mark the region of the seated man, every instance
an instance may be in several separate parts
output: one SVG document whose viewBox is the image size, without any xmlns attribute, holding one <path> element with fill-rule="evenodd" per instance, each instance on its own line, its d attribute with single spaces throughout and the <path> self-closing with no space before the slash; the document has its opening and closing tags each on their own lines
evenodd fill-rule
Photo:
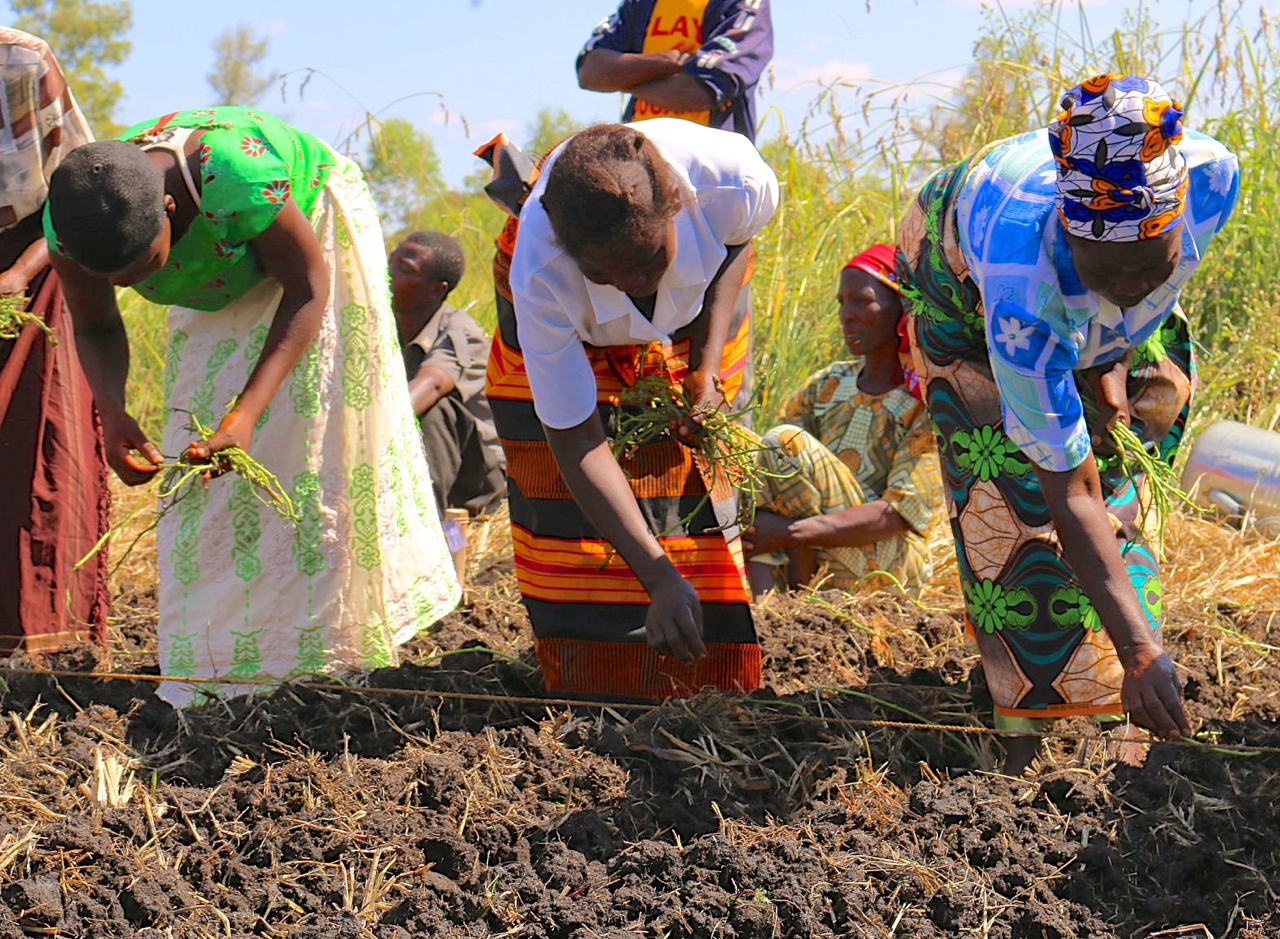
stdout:
<svg viewBox="0 0 1280 939">
<path fill-rule="evenodd" d="M 943 505 L 939 461 L 931 426 L 917 388 L 905 334 L 905 318 L 894 275 L 894 247 L 879 243 L 851 260 L 840 274 L 837 298 L 844 342 L 853 360 L 836 363 L 812 376 L 784 407 L 786 422 L 765 434 L 759 461 L 772 474 L 758 498 L 755 524 L 743 538 L 753 590 L 758 594 L 775 585 L 777 573 L 784 573 L 790 586 L 809 581 L 824 563 L 831 578 L 825 584 L 850 591 L 865 583 L 883 586 L 893 581 L 915 590 L 931 577 L 932 565 L 925 538 Z"/>
<path fill-rule="evenodd" d="M 504 461 L 484 387 L 490 339 L 468 314 L 444 302 L 464 274 L 465 260 L 458 242 L 441 232 L 415 231 L 405 238 L 389 258 L 392 301 L 409 384 L 411 402 L 420 423 L 423 442 L 441 516 L 446 507 L 466 508 L 473 516 L 495 509 L 505 493 Z"/>
</svg>

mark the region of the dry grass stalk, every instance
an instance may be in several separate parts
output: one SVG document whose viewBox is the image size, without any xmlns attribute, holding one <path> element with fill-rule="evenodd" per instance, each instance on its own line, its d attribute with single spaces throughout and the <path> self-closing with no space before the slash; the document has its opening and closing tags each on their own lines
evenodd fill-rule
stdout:
<svg viewBox="0 0 1280 939">
<path fill-rule="evenodd" d="M 490 514 L 469 520 L 467 531 L 468 547 L 466 574 L 467 583 L 472 584 L 493 568 L 509 564 L 512 557 L 512 547 L 509 506 L 505 498 L 499 507 Z"/>
<path fill-rule="evenodd" d="M 389 875 L 397 860 L 395 849 L 377 848 L 368 859 L 368 871 L 362 883 L 357 879 L 355 860 L 349 867 L 345 860 L 338 862 L 343 885 L 343 909 L 356 913 L 364 922 L 366 926 L 377 925 L 383 913 L 394 906 L 388 899 L 401 875 Z M 384 865 L 383 857 L 388 854 L 391 858 Z M 357 903 L 357 887 L 360 897 Z"/>
<path fill-rule="evenodd" d="M 888 766 L 874 767 L 868 758 L 862 756 L 854 765 L 852 778 L 845 777 L 838 781 L 833 778 L 831 788 L 835 794 L 853 812 L 875 830 L 882 832 L 889 830 L 898 820 L 908 801 L 906 792 L 889 778 L 890 772 Z"/>
<path fill-rule="evenodd" d="M 95 747 L 94 752 L 94 765 L 88 781 L 80 786 L 80 790 L 97 809 L 110 808 L 122 808 L 130 802 L 138 787 L 134 771 L 137 762 L 112 748 Z"/>
<path fill-rule="evenodd" d="M 110 488 L 113 518 L 130 520 L 121 526 L 116 538 L 108 546 L 108 570 L 112 572 L 109 582 L 113 597 L 107 624 L 107 657 L 121 661 L 128 670 L 140 670 L 157 663 L 156 607 L 159 585 L 158 556 L 155 527 L 156 498 L 149 487 L 127 487 L 112 474 Z"/>
<path fill-rule="evenodd" d="M 258 765 L 254 760 L 242 754 L 235 757 L 228 766 L 224 773 L 224 778 L 235 778 L 243 775 L 253 770 Z"/>
<path fill-rule="evenodd" d="M 23 755 L 34 758 L 36 749 L 49 747 L 56 743 L 54 729 L 58 719 L 56 712 L 52 712 L 38 725 L 33 724 L 36 714 L 45 706 L 38 700 L 25 715 L 9 711 L 9 720 Z"/>
<path fill-rule="evenodd" d="M 37 825 L 33 824 L 25 833 L 19 834 L 12 832 L 6 833 L 0 840 L 0 876 L 7 876 L 10 868 L 20 860 L 29 859 L 38 841 L 36 833 Z"/>
<path fill-rule="evenodd" d="M 1170 554 L 1163 579 L 1165 601 L 1193 602 L 1209 600 L 1258 609 L 1280 609 L 1280 539 L 1266 539 L 1253 530 L 1238 531 L 1208 519 L 1196 518 L 1177 513 L 1169 520 Z"/>
<path fill-rule="evenodd" d="M 1205 924 L 1200 923 L 1191 925 L 1186 925 L 1150 933 L 1146 939 L 1157 939 L 1157 937 L 1166 937 L 1166 939 L 1173 939 L 1173 937 L 1188 937 L 1188 939 L 1198 939 L 1202 937 L 1206 939 L 1215 939 L 1214 935 Z"/>
<path fill-rule="evenodd" d="M 1253 530 L 1236 531 L 1208 520 L 1176 514 L 1170 520 L 1170 557 L 1164 571 L 1165 634 L 1179 639 L 1179 666 L 1202 672 L 1235 697 L 1220 717 L 1231 722 L 1240 719 L 1253 708 L 1259 684 L 1255 679 L 1280 653 L 1280 645 L 1274 641 L 1274 625 L 1280 620 L 1280 541 L 1266 539 Z M 1274 708 L 1261 700 L 1257 705 L 1267 714 Z"/>
</svg>

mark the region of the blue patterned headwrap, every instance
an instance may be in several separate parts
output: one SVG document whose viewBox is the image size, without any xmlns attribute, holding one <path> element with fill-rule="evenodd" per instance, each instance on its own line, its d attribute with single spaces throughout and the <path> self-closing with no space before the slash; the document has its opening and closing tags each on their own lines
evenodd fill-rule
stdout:
<svg viewBox="0 0 1280 939">
<path fill-rule="evenodd" d="M 1154 81 L 1137 77 L 1102 75 L 1086 80 L 1066 93 L 1061 102 L 1062 110 L 1049 126 L 1049 140 L 1058 171 L 1056 204 L 1066 229 L 1077 236 L 1095 241 L 1130 242 L 1154 238 L 1173 227 L 1182 217 L 1187 189 L 1186 161 L 1178 146 L 1182 138 L 1183 108 Z"/>
</svg>

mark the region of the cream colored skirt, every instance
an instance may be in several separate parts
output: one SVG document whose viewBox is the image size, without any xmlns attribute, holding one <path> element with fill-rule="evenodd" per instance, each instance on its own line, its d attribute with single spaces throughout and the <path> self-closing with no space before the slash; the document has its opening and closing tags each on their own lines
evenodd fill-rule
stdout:
<svg viewBox="0 0 1280 939">
<path fill-rule="evenodd" d="M 382 231 L 365 180 L 355 163 L 339 157 L 311 217 L 331 273 L 330 301 L 317 337 L 274 397 L 253 435 L 249 452 L 278 477 L 296 506 L 299 522 L 293 525 L 256 499 L 248 483 L 231 473 L 185 495 L 160 521 L 158 535 L 160 572 L 159 664 L 164 675 L 224 679 L 215 685 L 163 682 L 158 694 L 175 707 L 265 689 L 260 680 L 283 680 L 299 675 L 397 664 L 397 646 L 456 607 L 461 594 L 432 500 L 431 483 L 409 397 L 390 306 Z M 178 455 L 193 438 L 190 413 L 214 428 L 258 360 L 283 291 L 272 279 L 216 313 L 172 307 L 166 364 L 164 454 Z"/>
</svg>

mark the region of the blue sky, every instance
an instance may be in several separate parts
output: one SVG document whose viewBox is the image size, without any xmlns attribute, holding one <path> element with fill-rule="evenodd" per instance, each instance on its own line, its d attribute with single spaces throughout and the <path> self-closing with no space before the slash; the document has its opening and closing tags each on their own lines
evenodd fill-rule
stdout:
<svg viewBox="0 0 1280 939">
<path fill-rule="evenodd" d="M 150 0 L 134 0 L 133 51 L 127 63 L 113 71 L 128 91 L 117 116 L 126 124 L 176 109 L 209 104 L 212 94 L 205 77 L 213 63 L 212 40 L 223 29 L 245 21 L 272 41 L 267 69 L 290 74 L 285 101 L 274 89 L 262 105 L 334 144 L 343 141 L 366 108 L 411 119 L 431 132 L 448 179 L 455 184 L 478 166 L 470 152 L 499 130 L 523 140 L 526 123 L 541 105 L 562 106 L 584 121 L 618 118 L 621 97 L 583 92 L 577 86 L 572 65 L 580 46 L 617 0 L 414 0 L 226 0 L 198 5 Z M 814 82 L 839 78 L 907 83 L 923 75 L 955 75 L 968 63 L 983 15 L 979 0 L 871 0 L 821 0 L 774 0 L 775 55 L 771 88 L 764 89 L 762 111 L 773 106 L 790 127 L 796 125 L 817 88 Z M 1159 20 L 1173 22 L 1212 6 L 1211 0 L 1147 0 Z M 1095 33 L 1117 24 L 1123 3 L 1084 0 Z M 306 66 L 321 70 L 299 98 L 299 83 Z M 1030 0 L 1011 0 L 1008 10 L 1026 6 Z"/>
</svg>

